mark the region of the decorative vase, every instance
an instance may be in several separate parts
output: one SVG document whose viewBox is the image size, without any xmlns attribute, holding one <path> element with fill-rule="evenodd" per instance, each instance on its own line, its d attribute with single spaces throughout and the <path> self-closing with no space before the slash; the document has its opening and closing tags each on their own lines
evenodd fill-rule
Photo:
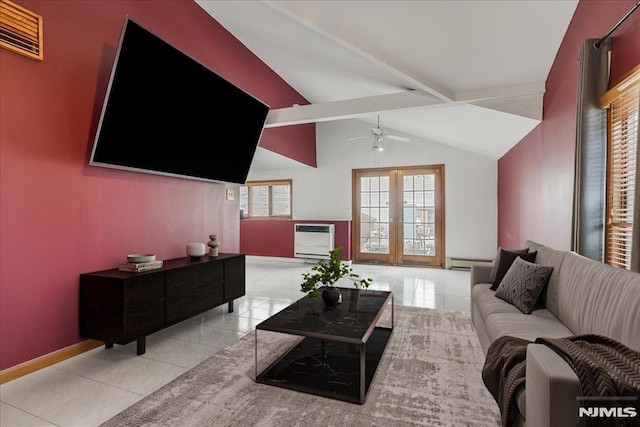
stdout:
<svg viewBox="0 0 640 427">
<path fill-rule="evenodd" d="M 190 260 L 200 260 L 202 256 L 204 256 L 206 252 L 206 247 L 204 243 L 197 243 L 193 242 L 195 243 L 188 243 L 186 247 L 186 251 L 187 255 L 192 259 Z"/>
<path fill-rule="evenodd" d="M 218 249 L 219 243 L 216 234 L 213 234 L 209 235 L 210 240 L 207 244 L 209 248 L 209 255 L 214 257 L 219 255 L 218 254 Z"/>
<path fill-rule="evenodd" d="M 339 304 L 340 296 L 341 296 L 340 291 L 337 287 L 329 286 L 323 289 L 321 293 L 322 298 L 326 306 L 335 306 Z"/>
</svg>

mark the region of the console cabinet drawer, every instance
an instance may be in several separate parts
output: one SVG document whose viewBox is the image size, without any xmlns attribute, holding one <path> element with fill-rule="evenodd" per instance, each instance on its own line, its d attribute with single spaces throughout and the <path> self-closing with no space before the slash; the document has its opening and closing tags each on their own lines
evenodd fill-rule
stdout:
<svg viewBox="0 0 640 427">
<path fill-rule="evenodd" d="M 224 296 L 225 302 L 245 295 L 245 277 L 246 275 L 245 256 L 226 260 L 224 266 L 225 277 Z"/>
<path fill-rule="evenodd" d="M 124 344 L 161 329 L 165 327 L 165 307 L 164 302 L 149 304 L 129 309 L 125 314 L 125 318 L 122 342 L 115 340 L 112 341 L 119 344 Z"/>
<path fill-rule="evenodd" d="M 244 278 L 234 278 L 225 280 L 224 287 L 224 300 L 227 301 L 238 298 L 245 295 L 245 283 Z"/>
<path fill-rule="evenodd" d="M 121 344 L 125 344 L 134 340 L 139 336 L 143 336 L 164 327 L 165 317 L 164 309 L 165 299 L 164 292 L 165 286 L 164 275 L 130 274 L 124 277 L 116 275 L 94 276 L 90 274 L 82 274 L 80 280 L 80 309 L 79 334 L 84 337 L 98 339 Z"/>
<path fill-rule="evenodd" d="M 246 273 L 245 257 L 244 256 L 240 257 L 237 257 L 224 260 L 224 274 L 225 278 L 240 277 L 244 278 Z"/>
<path fill-rule="evenodd" d="M 223 304 L 223 281 L 215 283 L 210 283 L 206 286 L 200 289 L 193 291 L 184 293 L 177 295 L 166 302 L 166 319 L 169 324 L 175 323 L 186 319 L 194 315 L 205 311 L 213 307 Z"/>
<path fill-rule="evenodd" d="M 141 306 L 156 303 L 160 303 L 164 301 L 165 297 L 164 293 L 165 281 L 164 275 L 145 275 L 134 277 L 124 281 L 124 289 L 123 294 L 126 310 L 136 309 Z"/>
<path fill-rule="evenodd" d="M 175 295 L 196 290 L 204 286 L 208 283 L 222 283 L 224 276 L 224 268 L 223 263 L 206 263 L 170 270 L 166 272 L 166 288 L 167 298 L 171 298 Z"/>
</svg>

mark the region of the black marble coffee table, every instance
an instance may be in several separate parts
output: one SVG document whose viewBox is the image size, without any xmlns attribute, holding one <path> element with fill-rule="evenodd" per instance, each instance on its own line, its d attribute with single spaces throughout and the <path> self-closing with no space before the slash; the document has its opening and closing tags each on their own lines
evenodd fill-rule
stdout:
<svg viewBox="0 0 640 427">
<path fill-rule="evenodd" d="M 256 326 L 255 341 L 255 377 L 257 382 L 355 403 L 363 404 L 382 355 L 393 329 L 393 292 L 350 288 L 339 288 L 342 295 L 342 303 L 334 307 L 326 307 L 321 298 L 310 299 L 306 296 Z M 305 337 L 291 350 L 283 349 L 284 354 L 258 374 L 258 331 L 269 331 Z M 385 309 L 391 310 L 385 326 L 377 325 Z"/>
</svg>

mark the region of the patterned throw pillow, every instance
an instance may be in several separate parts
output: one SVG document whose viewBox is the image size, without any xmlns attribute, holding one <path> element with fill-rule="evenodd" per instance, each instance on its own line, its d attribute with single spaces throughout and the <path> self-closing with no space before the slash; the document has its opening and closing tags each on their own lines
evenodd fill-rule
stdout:
<svg viewBox="0 0 640 427">
<path fill-rule="evenodd" d="M 551 274 L 553 267 L 549 266 L 542 266 L 522 259 L 517 257 L 500 283 L 496 291 L 495 296 L 504 300 L 512 304 L 525 314 L 531 313 L 542 291 L 547 284 Z"/>
<path fill-rule="evenodd" d="M 537 253 L 537 251 L 533 252 L 528 252 L 528 248 L 517 250 L 508 250 L 500 248 L 490 276 L 490 283 L 492 283 L 490 289 L 495 291 L 516 258 L 520 257 L 525 260 L 531 262 L 535 262 Z"/>
</svg>

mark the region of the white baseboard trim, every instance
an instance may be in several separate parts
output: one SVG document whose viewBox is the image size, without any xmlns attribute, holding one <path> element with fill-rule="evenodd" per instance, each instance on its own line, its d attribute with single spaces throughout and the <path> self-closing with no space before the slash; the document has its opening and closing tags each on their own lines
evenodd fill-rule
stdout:
<svg viewBox="0 0 640 427">
<path fill-rule="evenodd" d="M 277 262 L 284 263 L 307 264 L 311 264 L 315 265 L 320 259 L 310 258 L 307 259 L 303 258 L 296 258 L 276 257 L 262 256 L 250 255 L 246 255 L 246 260 L 253 261 L 260 261 Z M 342 262 L 347 265 L 352 265 L 352 260 L 348 260 Z"/>
<path fill-rule="evenodd" d="M 307 260 L 300 258 L 296 258 L 274 257 L 266 256 L 246 255 L 246 260 L 260 261 L 279 262 L 286 263 L 290 263 L 305 264 Z"/>
</svg>

